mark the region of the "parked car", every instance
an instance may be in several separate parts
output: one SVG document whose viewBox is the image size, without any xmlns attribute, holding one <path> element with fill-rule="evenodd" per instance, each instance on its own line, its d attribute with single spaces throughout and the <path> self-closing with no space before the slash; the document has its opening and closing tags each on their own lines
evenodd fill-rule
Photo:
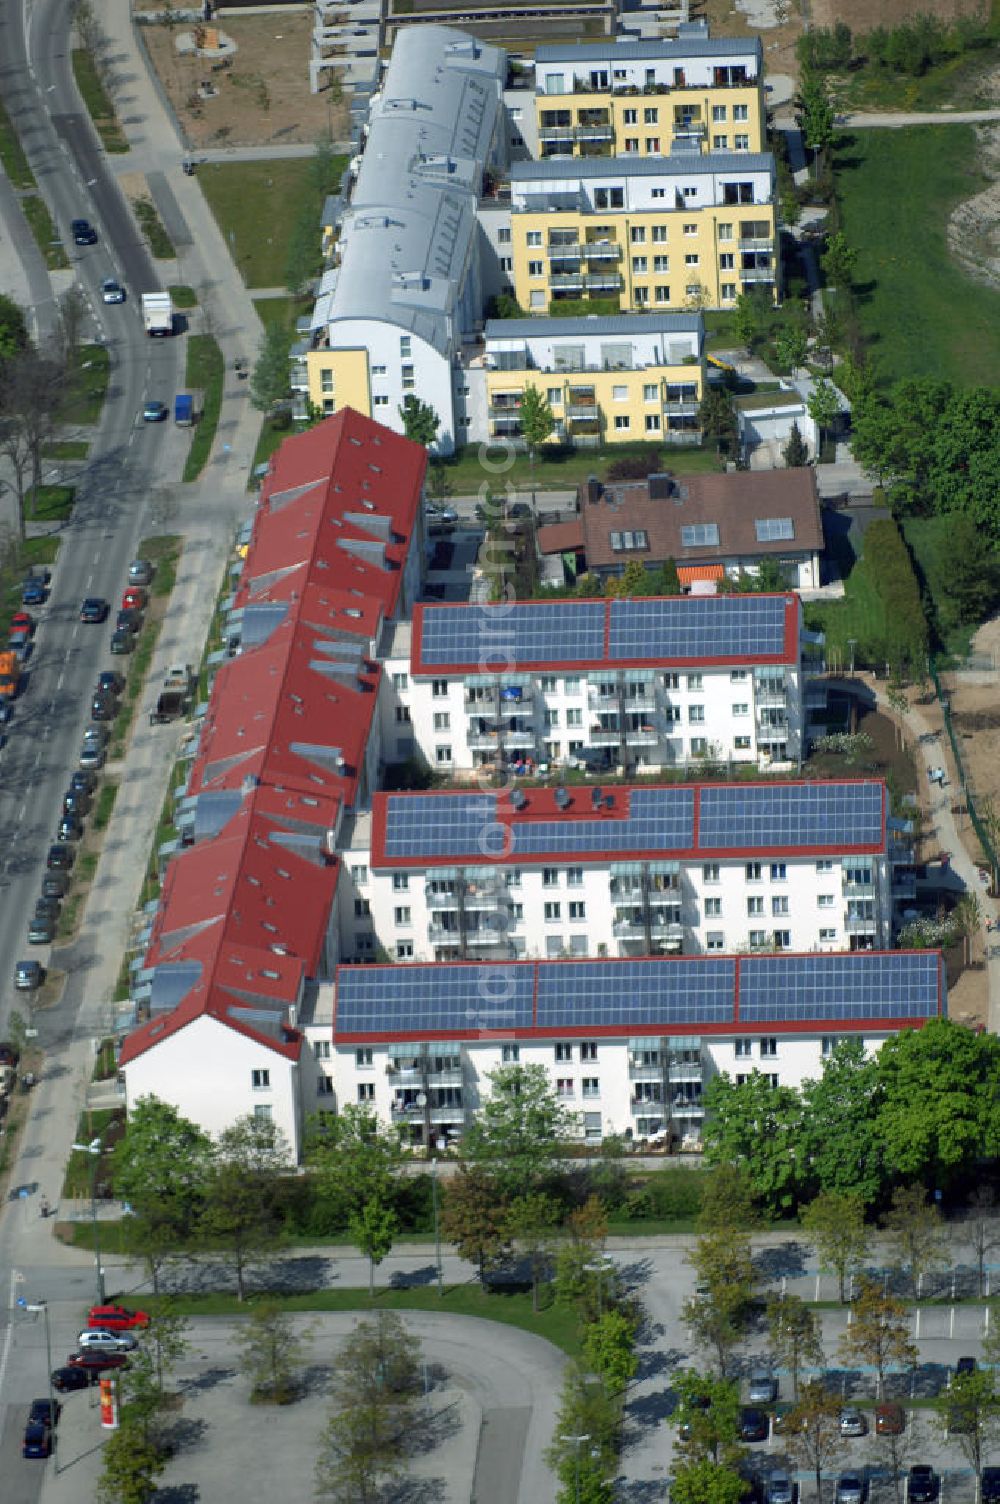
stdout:
<svg viewBox="0 0 1000 1504">
<path fill-rule="evenodd" d="M 887 1402 L 875 1406 L 875 1432 L 880 1435 L 898 1435 L 904 1433 L 906 1420 L 904 1407 L 894 1402 Z"/>
<path fill-rule="evenodd" d="M 740 1410 L 739 1425 L 740 1440 L 747 1442 L 758 1442 L 767 1440 L 769 1432 L 769 1419 L 767 1413 L 759 1409 L 750 1407 L 745 1407 Z"/>
<path fill-rule="evenodd" d="M 70 778 L 69 788 L 71 791 L 93 793 L 97 784 L 97 779 L 95 773 L 82 770 L 78 770 L 73 772 Z"/>
<path fill-rule="evenodd" d="M 867 1422 L 862 1412 L 854 1407 L 842 1409 L 840 1416 L 840 1433 L 842 1437 L 862 1437 L 866 1435 L 868 1429 Z"/>
<path fill-rule="evenodd" d="M 141 613 L 145 610 L 148 603 L 148 596 L 144 587 L 130 584 L 123 592 L 121 604 L 122 609 L 134 610 Z"/>
<path fill-rule="evenodd" d="M 115 279 L 103 279 L 101 286 L 102 300 L 105 304 L 114 305 L 125 303 L 125 290 Z"/>
<path fill-rule="evenodd" d="M 41 986 L 44 979 L 44 970 L 39 962 L 31 960 L 19 960 L 15 966 L 15 990 L 30 991 L 36 990 Z"/>
<path fill-rule="evenodd" d="M 115 697 L 109 693 L 95 693 L 92 699 L 90 714 L 95 721 L 110 721 L 114 719 L 117 713 L 118 703 Z"/>
<path fill-rule="evenodd" d="M 793 1504 L 796 1496 L 795 1484 L 787 1473 L 779 1469 L 771 1473 L 767 1481 L 766 1492 L 766 1504 Z"/>
<path fill-rule="evenodd" d="M 135 559 L 130 563 L 128 571 L 128 580 L 130 584 L 147 586 L 151 583 L 153 576 L 153 566 L 150 561 L 143 559 Z"/>
<path fill-rule="evenodd" d="M 116 670 L 104 670 L 98 676 L 95 688 L 95 694 L 109 694 L 115 696 L 120 696 L 124 687 L 124 677 Z"/>
<path fill-rule="evenodd" d="M 57 918 L 61 908 L 61 899 L 57 896 L 48 896 L 43 894 L 36 900 L 35 915 L 46 915 Z"/>
<path fill-rule="evenodd" d="M 766 1405 L 776 1402 L 778 1395 L 778 1381 L 768 1368 L 758 1368 L 751 1371 L 749 1379 L 748 1392 L 748 1398 L 751 1405 Z"/>
<path fill-rule="evenodd" d="M 109 1352 L 99 1349 L 86 1349 L 69 1354 L 66 1365 L 99 1374 L 102 1370 L 128 1367 L 128 1359 L 125 1353 L 118 1352 Z"/>
<path fill-rule="evenodd" d="M 45 1459 L 51 1455 L 53 1442 L 51 1425 L 46 1422 L 29 1419 L 26 1424 L 22 1444 L 22 1457 L 32 1459 Z"/>
<path fill-rule="evenodd" d="M 106 746 L 111 736 L 106 725 L 100 722 L 91 722 L 84 731 L 84 742 L 102 746 Z"/>
<path fill-rule="evenodd" d="M 907 1495 L 908 1504 L 934 1504 L 940 1493 L 940 1480 L 938 1475 L 929 1464 L 915 1464 L 910 1467 L 907 1477 Z"/>
<path fill-rule="evenodd" d="M 168 414 L 167 405 L 161 401 L 152 400 L 145 403 L 142 413 L 143 422 L 156 423 L 166 420 Z"/>
<path fill-rule="evenodd" d="M 32 944 L 51 944 L 55 938 L 56 928 L 56 921 L 53 915 L 36 913 L 29 922 L 27 933 L 27 943 Z"/>
<path fill-rule="evenodd" d="M 1000 1504 L 1000 1467 L 990 1466 L 982 1469 L 980 1498 L 982 1504 Z"/>
<path fill-rule="evenodd" d="M 29 1420 L 34 1421 L 54 1427 L 58 1422 L 61 1412 L 61 1404 L 46 1397 L 33 1400 L 29 1414 Z"/>
<path fill-rule="evenodd" d="M 80 1367 L 70 1366 L 63 1366 L 53 1371 L 51 1375 L 51 1382 L 55 1391 L 64 1392 L 87 1388 L 97 1377 L 88 1370 Z"/>
<path fill-rule="evenodd" d="M 78 246 L 89 246 L 97 243 L 98 237 L 96 231 L 87 219 L 78 218 L 71 221 L 71 231 L 74 244 Z"/>
<path fill-rule="evenodd" d="M 117 629 L 112 636 L 110 644 L 110 650 L 113 655 L 124 655 L 132 652 L 135 645 L 135 638 L 133 632 L 127 629 Z"/>
<path fill-rule="evenodd" d="M 106 755 L 105 746 L 89 741 L 84 741 L 78 760 L 78 767 L 84 771 L 96 771 L 103 767 Z"/>
<path fill-rule="evenodd" d="M 75 790 L 71 786 L 63 796 L 63 813 L 72 814 L 82 818 L 89 810 L 91 806 L 91 795 L 87 791 Z"/>
<path fill-rule="evenodd" d="M 149 1325 L 150 1316 L 142 1310 L 133 1310 L 119 1304 L 109 1303 L 92 1307 L 88 1313 L 88 1327 L 110 1330 L 126 1330 Z"/>
<path fill-rule="evenodd" d="M 28 573 L 22 586 L 21 599 L 24 606 L 32 605 L 36 606 L 43 605 L 47 598 L 51 575 L 49 569 L 34 569 Z"/>
<path fill-rule="evenodd" d="M 117 613 L 116 624 L 116 630 L 127 630 L 137 634 L 142 628 L 142 614 L 134 609 L 123 608 Z"/>
<path fill-rule="evenodd" d="M 46 861 L 47 868 L 52 871 L 68 871 L 73 865 L 75 854 L 72 847 L 64 843 L 58 842 L 50 846 Z"/>
<path fill-rule="evenodd" d="M 97 1328 L 88 1326 L 78 1337 L 78 1346 L 80 1351 L 98 1351 L 108 1353 L 120 1353 L 132 1351 L 137 1347 L 137 1339 L 126 1330 L 113 1331 L 107 1328 Z"/>
<path fill-rule="evenodd" d="M 851 1471 L 841 1473 L 837 1480 L 835 1491 L 835 1504 L 863 1504 L 865 1496 L 865 1482 L 863 1476 L 859 1473 Z"/>
<path fill-rule="evenodd" d="M 42 880 L 42 898 L 58 900 L 64 896 L 68 888 L 70 879 L 67 873 L 57 870 L 46 873 Z"/>
<path fill-rule="evenodd" d="M 84 833 L 84 828 L 82 820 L 74 814 L 62 814 L 56 832 L 57 840 L 61 843 L 81 840 Z"/>
<path fill-rule="evenodd" d="M 20 1059 L 19 1052 L 14 1044 L 8 1041 L 0 1042 L 0 1066 L 7 1066 L 16 1069 Z"/>
</svg>

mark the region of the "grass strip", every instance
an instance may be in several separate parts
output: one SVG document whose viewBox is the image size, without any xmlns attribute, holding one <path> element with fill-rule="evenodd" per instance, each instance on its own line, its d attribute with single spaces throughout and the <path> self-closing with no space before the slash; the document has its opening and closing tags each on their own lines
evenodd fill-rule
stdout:
<svg viewBox="0 0 1000 1504">
<path fill-rule="evenodd" d="M 201 411 L 181 478 L 186 482 L 196 481 L 206 465 L 214 443 L 221 409 L 224 374 L 224 364 L 221 349 L 212 335 L 197 334 L 189 337 L 187 347 L 186 382 L 189 389 L 193 388 L 202 391 Z"/>
<path fill-rule="evenodd" d="M 118 781 L 108 780 L 101 788 L 94 811 L 92 824 L 95 831 L 102 831 L 106 829 L 110 820 L 119 787 Z"/>
<path fill-rule="evenodd" d="M 150 592 L 153 597 L 168 597 L 172 592 L 176 579 L 176 573 L 181 551 L 181 535 L 167 534 L 157 534 L 143 539 L 138 546 L 138 557 L 148 560 L 155 566 Z"/>
<path fill-rule="evenodd" d="M 44 458 L 64 461 L 83 460 L 88 457 L 90 446 L 89 442 L 82 440 L 73 440 L 71 441 L 57 441 L 42 447 L 42 454 Z"/>
<path fill-rule="evenodd" d="M 118 715 L 113 723 L 109 759 L 118 760 L 124 755 L 126 739 L 132 723 L 136 706 L 141 694 L 160 632 L 161 622 L 154 620 L 146 623 L 140 633 L 127 670 L 125 688 L 120 704 Z"/>
<path fill-rule="evenodd" d="M 142 197 L 131 201 L 133 210 L 153 256 L 158 259 L 174 259 L 176 254 L 174 246 L 168 235 L 151 198 Z"/>
<path fill-rule="evenodd" d="M 67 256 L 45 203 L 37 193 L 27 193 L 20 199 L 21 209 L 49 269 L 56 270 L 68 268 L 69 264 Z"/>
<path fill-rule="evenodd" d="M 19 138 L 5 109 L 0 103 L 0 162 L 12 185 L 17 189 L 35 188 L 35 181 Z"/>
<path fill-rule="evenodd" d="M 107 393 L 110 374 L 110 353 L 104 346 L 90 344 L 81 346 L 75 352 L 76 373 L 73 385 L 74 389 L 63 415 L 64 422 L 82 426 L 89 426 L 98 423 Z"/>
<path fill-rule="evenodd" d="M 36 488 L 30 488 L 25 497 L 25 514 L 27 519 L 34 522 L 64 521 L 71 515 L 75 494 L 75 487 L 67 485 L 43 485 Z"/>
<path fill-rule="evenodd" d="M 78 89 L 106 152 L 114 154 L 120 154 L 129 152 L 129 143 L 118 121 L 114 107 L 98 71 L 92 54 L 84 48 L 72 49 L 71 57 L 73 72 Z"/>
<path fill-rule="evenodd" d="M 192 287 L 182 284 L 168 286 L 174 306 L 179 309 L 192 309 L 199 305 L 196 292 Z"/>
</svg>

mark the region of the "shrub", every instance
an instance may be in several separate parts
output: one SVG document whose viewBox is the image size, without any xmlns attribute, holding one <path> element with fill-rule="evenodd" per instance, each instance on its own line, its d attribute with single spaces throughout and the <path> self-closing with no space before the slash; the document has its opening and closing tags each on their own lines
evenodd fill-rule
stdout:
<svg viewBox="0 0 1000 1504">
<path fill-rule="evenodd" d="M 658 449 L 654 448 L 645 454 L 624 455 L 611 461 L 607 468 L 607 480 L 612 481 L 644 480 L 651 474 L 659 473 L 661 469 L 661 455 Z"/>
</svg>

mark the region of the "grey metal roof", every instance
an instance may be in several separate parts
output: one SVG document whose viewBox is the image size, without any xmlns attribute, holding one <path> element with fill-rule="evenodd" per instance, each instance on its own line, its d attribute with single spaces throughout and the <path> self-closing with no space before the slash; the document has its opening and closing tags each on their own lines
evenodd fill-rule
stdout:
<svg viewBox="0 0 1000 1504">
<path fill-rule="evenodd" d="M 646 315 L 590 316 L 567 318 L 531 318 L 487 321 L 485 328 L 485 339 L 528 338 L 538 336 L 599 335 L 633 335 L 651 332 L 674 333 L 701 333 L 703 329 L 703 317 L 696 313 L 663 313 Z"/>
<path fill-rule="evenodd" d="M 331 325 L 342 319 L 370 319 L 388 322 L 419 335 L 443 354 L 449 350 L 458 283 L 477 232 L 475 207 L 484 168 L 494 138 L 506 72 L 506 54 L 451 28 L 433 25 L 402 30 L 397 37 L 381 90 L 372 101 L 369 133 L 352 199 L 341 230 L 341 261 L 328 313 Z"/>
<path fill-rule="evenodd" d="M 611 157 L 554 157 L 537 160 L 516 161 L 510 165 L 511 183 L 568 179 L 607 179 L 645 176 L 669 178 L 674 176 L 707 175 L 735 172 L 774 172 L 774 159 L 772 153 L 697 153 L 693 151 L 672 153 L 666 156 L 648 156 L 630 155 Z"/>
<path fill-rule="evenodd" d="M 637 61 L 673 60 L 685 57 L 730 57 L 754 53 L 759 61 L 762 55 L 760 38 L 684 36 L 676 39 L 652 40 L 620 40 L 603 43 L 565 44 L 554 43 L 538 46 L 535 50 L 536 67 L 554 63 L 588 63 L 606 60 Z"/>
</svg>

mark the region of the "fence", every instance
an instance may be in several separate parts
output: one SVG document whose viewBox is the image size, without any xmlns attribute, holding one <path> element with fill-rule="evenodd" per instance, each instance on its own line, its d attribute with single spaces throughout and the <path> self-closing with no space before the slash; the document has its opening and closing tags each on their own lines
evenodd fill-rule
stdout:
<svg viewBox="0 0 1000 1504">
<path fill-rule="evenodd" d="M 935 666 L 931 661 L 930 672 L 937 697 L 942 709 L 944 723 L 951 747 L 960 783 L 971 823 L 990 866 L 991 892 L 997 893 L 1000 865 L 994 845 L 976 805 L 974 796 L 969 787 L 968 779 L 958 739 L 955 732 L 951 714 L 950 697 L 943 689 Z"/>
</svg>

